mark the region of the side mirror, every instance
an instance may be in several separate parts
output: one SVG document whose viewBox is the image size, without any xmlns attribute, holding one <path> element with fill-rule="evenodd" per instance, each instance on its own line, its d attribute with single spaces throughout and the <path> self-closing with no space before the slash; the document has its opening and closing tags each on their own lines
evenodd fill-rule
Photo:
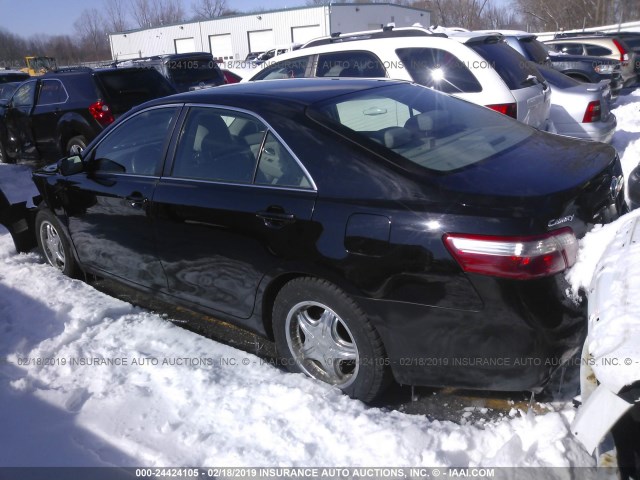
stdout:
<svg viewBox="0 0 640 480">
<path fill-rule="evenodd" d="M 84 164 L 80 156 L 76 155 L 64 158 L 59 162 L 58 166 L 60 173 L 64 176 L 68 176 L 76 174 L 82 172 L 84 169 Z"/>
</svg>

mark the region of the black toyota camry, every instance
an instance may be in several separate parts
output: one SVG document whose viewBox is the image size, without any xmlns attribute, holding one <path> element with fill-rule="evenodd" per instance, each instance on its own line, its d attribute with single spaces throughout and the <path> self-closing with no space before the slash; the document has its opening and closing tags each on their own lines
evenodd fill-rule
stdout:
<svg viewBox="0 0 640 480">
<path fill-rule="evenodd" d="M 614 220 L 624 209 L 621 166 L 612 146 L 577 141 L 537 131 L 497 113 L 413 84 L 389 80 L 301 79 L 232 85 L 153 100 L 128 113 L 91 143 L 79 157 L 70 157 L 33 174 L 41 199 L 32 219 L 37 240 L 48 262 L 70 276 L 83 271 L 156 293 L 162 298 L 230 321 L 274 340 L 279 354 L 290 369 L 337 386 L 353 397 L 371 401 L 393 378 L 403 384 L 506 390 L 540 389 L 552 371 L 583 343 L 585 328 L 583 310 L 570 298 L 563 274 L 576 260 L 579 238 L 594 224 Z"/>
</svg>

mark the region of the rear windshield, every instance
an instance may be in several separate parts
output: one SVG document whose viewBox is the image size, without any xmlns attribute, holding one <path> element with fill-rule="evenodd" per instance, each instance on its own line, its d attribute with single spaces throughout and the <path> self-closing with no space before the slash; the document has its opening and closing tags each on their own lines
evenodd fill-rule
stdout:
<svg viewBox="0 0 640 480">
<path fill-rule="evenodd" d="M 4 74 L 0 73 L 0 83 L 13 82 L 18 82 L 29 79 L 31 77 L 27 74 L 23 75 L 14 73 L 12 74 Z"/>
<path fill-rule="evenodd" d="M 466 65 L 450 52 L 444 50 L 431 48 L 405 48 L 395 50 L 402 63 L 416 83 L 450 94 L 469 92 L 478 92 L 482 91 L 481 85 Z"/>
<path fill-rule="evenodd" d="M 172 81 L 177 87 L 197 85 L 201 83 L 220 85 L 224 83 L 224 79 L 221 70 L 215 62 L 212 57 L 189 57 L 172 60 L 165 61 L 166 66 Z"/>
<path fill-rule="evenodd" d="M 558 71 L 553 68 L 547 67 L 540 67 L 540 71 L 548 82 L 550 84 L 555 87 L 562 89 L 569 88 L 581 85 L 581 82 L 578 81 Z"/>
<path fill-rule="evenodd" d="M 135 68 L 131 69 L 122 69 L 95 73 L 96 79 L 102 88 L 104 95 L 114 114 L 120 114 L 143 102 L 175 93 L 175 91 L 167 81 L 155 69 L 146 69 Z"/>
<path fill-rule="evenodd" d="M 506 44 L 501 42 L 499 43 L 473 43 L 468 45 L 492 65 L 496 71 L 505 82 L 510 90 L 517 90 L 523 88 L 530 87 L 537 83 L 542 83 L 544 80 L 535 67 L 534 67 L 521 55 Z"/>
<path fill-rule="evenodd" d="M 520 39 L 520 43 L 524 51 L 527 53 L 528 57 L 537 63 L 542 64 L 548 63 L 548 52 L 542 45 L 538 40 L 533 37 L 529 37 Z"/>
<path fill-rule="evenodd" d="M 432 90 L 418 85 L 402 84 L 381 87 L 344 95 L 312 105 L 307 112 L 310 117 L 363 146 L 385 156 L 392 161 L 399 156 L 429 171 L 443 173 L 457 170 L 490 158 L 514 146 L 531 136 L 534 130 L 499 113 Z"/>
</svg>

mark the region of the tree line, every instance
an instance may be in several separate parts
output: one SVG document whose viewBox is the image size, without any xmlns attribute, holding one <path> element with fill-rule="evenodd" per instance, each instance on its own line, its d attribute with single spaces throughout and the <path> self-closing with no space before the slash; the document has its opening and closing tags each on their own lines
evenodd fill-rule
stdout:
<svg viewBox="0 0 640 480">
<path fill-rule="evenodd" d="M 0 67 L 22 68 L 27 55 L 56 57 L 59 65 L 73 65 L 84 62 L 109 60 L 111 56 L 107 34 L 138 28 L 154 27 L 188 21 L 203 20 L 242 13 L 229 7 L 227 0 L 197 0 L 186 10 L 182 0 L 103 0 L 100 8 L 88 8 L 82 11 L 74 23 L 73 33 L 69 35 L 36 35 L 26 38 L 0 28 Z M 640 19 L 640 1 L 633 0 L 510 0 L 510 4 L 500 3 L 496 0 L 390 0 L 393 3 L 431 11 L 431 24 L 447 27 L 461 27 L 469 29 L 518 29 L 530 31 L 555 31 L 590 27 Z M 329 0 L 307 0 L 307 5 L 329 4 Z M 343 3 L 375 3 L 377 0 L 351 0 Z"/>
</svg>

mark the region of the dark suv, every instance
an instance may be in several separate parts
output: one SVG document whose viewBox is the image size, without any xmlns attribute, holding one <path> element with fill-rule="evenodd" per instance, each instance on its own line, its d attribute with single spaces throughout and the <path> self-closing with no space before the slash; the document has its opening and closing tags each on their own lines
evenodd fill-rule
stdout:
<svg viewBox="0 0 640 480">
<path fill-rule="evenodd" d="M 10 70 L 0 70 L 0 84 L 11 82 L 21 82 L 30 78 L 29 74 L 20 71 Z"/>
<path fill-rule="evenodd" d="M 194 53 L 170 54 L 147 57 L 117 62 L 114 66 L 132 66 L 154 68 L 165 77 L 178 92 L 182 92 L 225 84 L 225 78 L 220 68 L 213 58 L 212 53 L 200 52 Z"/>
<path fill-rule="evenodd" d="M 76 153 L 85 147 L 99 132 L 132 107 L 149 100 L 175 93 L 175 89 L 154 69 L 129 68 L 125 69 L 106 69 L 74 68 L 47 74 L 25 82 L 19 86 L 10 99 L 0 102 L 0 162 L 39 161 L 54 159 L 67 153 Z"/>
</svg>

